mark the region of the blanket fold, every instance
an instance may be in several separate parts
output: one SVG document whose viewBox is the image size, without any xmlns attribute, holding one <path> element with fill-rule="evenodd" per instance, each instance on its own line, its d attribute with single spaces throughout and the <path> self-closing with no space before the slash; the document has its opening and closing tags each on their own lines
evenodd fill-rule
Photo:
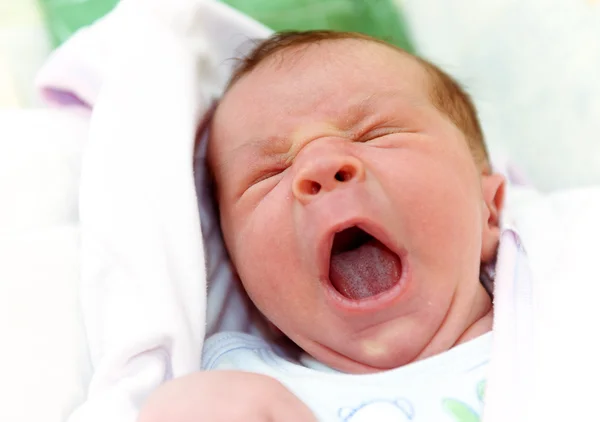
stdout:
<svg viewBox="0 0 600 422">
<path fill-rule="evenodd" d="M 69 422 L 112 421 L 134 422 L 145 398 L 164 381 L 199 369 L 201 348 L 206 330 L 206 262 L 202 240 L 193 169 L 194 150 L 199 123 L 227 81 L 233 62 L 225 59 L 241 54 L 247 39 L 265 37 L 270 31 L 218 2 L 198 0 L 157 1 L 124 0 L 95 26 L 88 27 L 57 51 L 40 74 L 38 81 L 44 92 L 60 92 L 66 96 L 85 100 L 70 106 L 92 107 L 90 131 L 82 166 L 80 205 L 82 240 L 82 305 L 87 336 L 94 372 L 89 388 L 87 401 L 71 415 Z M 100 39 L 104 41 L 98 57 L 89 51 L 81 57 L 77 53 L 98 44 Z M 50 102 L 59 97 L 49 95 Z"/>
</svg>

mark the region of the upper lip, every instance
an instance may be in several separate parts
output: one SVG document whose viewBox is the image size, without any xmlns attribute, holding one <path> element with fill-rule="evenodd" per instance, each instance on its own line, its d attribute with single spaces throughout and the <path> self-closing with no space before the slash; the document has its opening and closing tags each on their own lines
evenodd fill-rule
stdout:
<svg viewBox="0 0 600 422">
<path fill-rule="evenodd" d="M 402 261 L 404 253 L 395 243 L 386 229 L 381 225 L 370 219 L 362 217 L 355 217 L 338 222 L 329 227 L 321 236 L 318 242 L 318 257 L 320 278 L 330 284 L 329 276 L 332 248 L 335 234 L 352 227 L 357 227 L 373 237 L 397 255 Z"/>
</svg>

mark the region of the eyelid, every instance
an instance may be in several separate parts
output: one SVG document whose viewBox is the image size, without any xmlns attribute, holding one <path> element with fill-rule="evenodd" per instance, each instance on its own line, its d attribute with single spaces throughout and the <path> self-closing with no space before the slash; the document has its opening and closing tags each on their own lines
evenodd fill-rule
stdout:
<svg viewBox="0 0 600 422">
<path fill-rule="evenodd" d="M 258 172 L 254 174 L 247 185 L 246 189 L 250 189 L 252 187 L 260 183 L 280 174 L 288 168 L 281 165 L 281 167 L 272 168 L 263 170 Z"/>
<path fill-rule="evenodd" d="M 413 131 L 401 128 L 395 127 L 380 127 L 382 128 L 377 128 L 369 131 L 363 135 L 358 139 L 358 142 L 366 142 L 383 136 L 400 133 L 412 133 Z"/>
<path fill-rule="evenodd" d="M 272 170 L 268 171 L 262 172 L 258 174 L 258 177 L 254 178 L 252 182 L 251 181 L 251 185 L 254 185 L 270 178 L 276 175 L 282 173 L 280 172 L 284 170 Z"/>
</svg>

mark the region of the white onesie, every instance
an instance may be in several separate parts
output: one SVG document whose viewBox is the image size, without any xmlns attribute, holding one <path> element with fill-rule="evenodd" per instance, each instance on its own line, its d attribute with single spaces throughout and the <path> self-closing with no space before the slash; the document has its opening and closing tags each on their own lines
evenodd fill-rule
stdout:
<svg viewBox="0 0 600 422">
<path fill-rule="evenodd" d="M 277 353 L 273 345 L 261 338 L 243 333 L 225 332 L 214 335 L 206 341 L 203 356 L 203 370 L 242 370 L 267 375 L 280 381 L 301 400 L 309 406 L 320 422 L 400 422 L 404 421 L 469 422 L 479 421 L 482 409 L 487 367 L 490 359 L 492 336 L 490 332 L 435 356 L 384 372 L 362 375 L 345 374 L 334 370 L 305 355 L 296 363 Z"/>
</svg>

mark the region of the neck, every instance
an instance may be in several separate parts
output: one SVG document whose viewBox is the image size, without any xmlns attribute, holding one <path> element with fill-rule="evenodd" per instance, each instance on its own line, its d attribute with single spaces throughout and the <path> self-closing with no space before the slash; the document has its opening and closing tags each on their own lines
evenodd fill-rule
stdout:
<svg viewBox="0 0 600 422">
<path fill-rule="evenodd" d="M 493 321 L 493 310 L 491 298 L 480 283 L 469 300 L 461 301 L 462 305 L 453 313 L 449 314 L 435 337 L 414 360 L 420 360 L 448 350 L 457 345 L 473 339 L 491 330 Z"/>
<path fill-rule="evenodd" d="M 465 330 L 459 337 L 454 345 L 457 345 L 473 339 L 492 330 L 493 322 L 493 308 L 491 299 L 483 287 L 480 287 L 484 294 L 483 296 L 479 291 L 472 308 L 473 310 L 471 321 L 472 321 Z"/>
</svg>

